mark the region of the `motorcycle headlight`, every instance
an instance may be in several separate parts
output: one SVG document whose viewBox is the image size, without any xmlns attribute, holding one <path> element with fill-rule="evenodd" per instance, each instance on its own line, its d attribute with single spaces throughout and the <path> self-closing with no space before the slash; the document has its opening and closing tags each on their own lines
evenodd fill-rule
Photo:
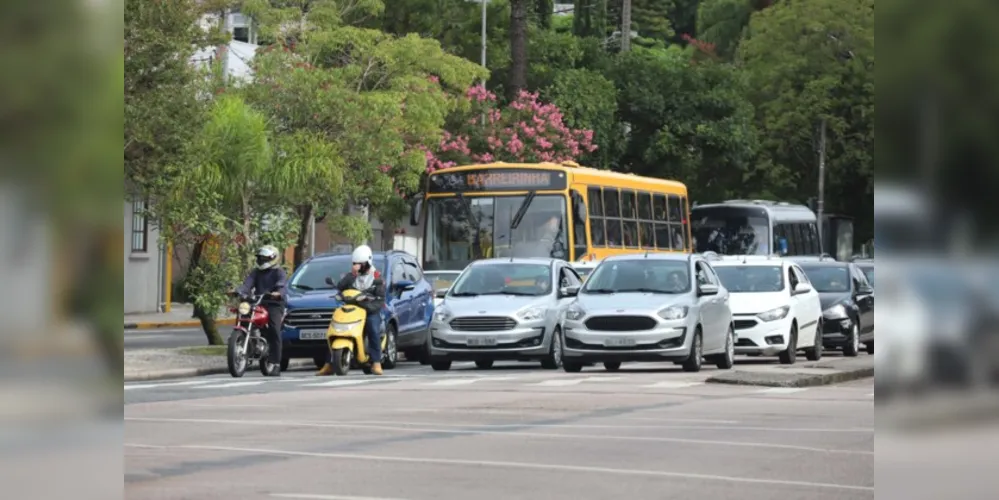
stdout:
<svg viewBox="0 0 999 500">
<path fill-rule="evenodd" d="M 766 322 L 779 320 L 783 319 L 788 315 L 790 308 L 789 306 L 782 306 L 759 314 L 756 316 L 760 319 Z"/>
<path fill-rule="evenodd" d="M 657 314 L 662 318 L 666 320 L 677 320 L 685 318 L 687 316 L 689 309 L 687 306 L 671 306 L 664 309 L 660 310 Z"/>
<path fill-rule="evenodd" d="M 238 306 L 237 310 L 239 315 L 245 315 L 249 314 L 251 310 L 251 305 L 247 302 L 241 302 Z"/>
<path fill-rule="evenodd" d="M 534 321 L 542 319 L 545 315 L 547 310 L 544 306 L 535 306 L 522 310 L 516 314 L 518 318 L 524 321 Z"/>
<path fill-rule="evenodd" d="M 344 332 L 348 331 L 354 327 L 361 322 L 352 322 L 350 323 L 337 323 L 333 325 L 335 332 Z"/>
<path fill-rule="evenodd" d="M 573 304 L 566 310 L 566 319 L 573 321 L 578 320 L 585 316 L 586 312 L 577 304 Z"/>
<path fill-rule="evenodd" d="M 842 304 L 837 304 L 823 311 L 824 318 L 833 320 L 846 319 L 849 317 L 846 310 L 845 306 Z"/>
<path fill-rule="evenodd" d="M 450 311 L 445 307 L 440 308 L 435 310 L 433 320 L 439 323 L 445 323 L 449 319 L 450 315 Z"/>
</svg>

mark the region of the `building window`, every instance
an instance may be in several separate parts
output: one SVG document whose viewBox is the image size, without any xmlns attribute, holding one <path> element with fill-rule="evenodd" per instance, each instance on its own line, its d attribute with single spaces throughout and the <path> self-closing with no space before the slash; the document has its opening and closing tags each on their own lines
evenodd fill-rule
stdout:
<svg viewBox="0 0 999 500">
<path fill-rule="evenodd" d="M 146 215 L 147 203 L 144 201 L 133 201 L 132 206 L 132 240 L 131 251 L 137 253 L 143 253 L 148 251 L 148 229 Z"/>
</svg>

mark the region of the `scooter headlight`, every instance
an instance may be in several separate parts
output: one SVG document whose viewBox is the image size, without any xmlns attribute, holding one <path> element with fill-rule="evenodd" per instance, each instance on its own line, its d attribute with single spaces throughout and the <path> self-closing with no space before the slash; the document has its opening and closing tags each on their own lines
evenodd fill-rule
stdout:
<svg viewBox="0 0 999 500">
<path fill-rule="evenodd" d="M 238 306 L 237 310 L 239 315 L 247 315 L 251 312 L 251 307 L 249 303 L 247 302 L 241 302 Z"/>
<path fill-rule="evenodd" d="M 333 325 L 334 331 L 339 332 L 345 332 L 349 331 L 358 325 L 361 322 L 359 321 L 355 322 L 347 323 L 336 323 Z"/>
</svg>

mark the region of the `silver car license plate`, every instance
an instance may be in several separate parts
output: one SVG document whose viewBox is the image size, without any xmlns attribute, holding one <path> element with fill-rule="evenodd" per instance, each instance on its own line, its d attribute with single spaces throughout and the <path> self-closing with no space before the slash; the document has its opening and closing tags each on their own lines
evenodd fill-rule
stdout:
<svg viewBox="0 0 999 500">
<path fill-rule="evenodd" d="M 493 346 L 497 345 L 497 341 L 496 337 L 471 337 L 467 339 L 467 346 Z"/>
<path fill-rule="evenodd" d="M 301 330 L 299 336 L 300 340 L 322 340 L 326 338 L 327 330 Z"/>
<path fill-rule="evenodd" d="M 636 341 L 634 338 L 622 337 L 615 337 L 611 338 L 607 338 L 604 342 L 604 345 L 610 347 L 627 347 L 636 345 Z"/>
</svg>

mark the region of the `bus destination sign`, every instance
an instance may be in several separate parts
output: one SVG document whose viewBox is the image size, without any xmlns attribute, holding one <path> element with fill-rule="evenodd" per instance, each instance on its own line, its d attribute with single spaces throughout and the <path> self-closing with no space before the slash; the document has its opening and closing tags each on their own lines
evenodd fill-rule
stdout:
<svg viewBox="0 0 999 500">
<path fill-rule="evenodd" d="M 521 169 L 499 169 L 493 168 L 479 170 L 456 172 L 440 172 L 430 175 L 429 188 L 430 193 L 455 192 L 506 191 L 537 190 L 560 190 L 568 187 L 564 172 L 547 170 Z"/>
</svg>

